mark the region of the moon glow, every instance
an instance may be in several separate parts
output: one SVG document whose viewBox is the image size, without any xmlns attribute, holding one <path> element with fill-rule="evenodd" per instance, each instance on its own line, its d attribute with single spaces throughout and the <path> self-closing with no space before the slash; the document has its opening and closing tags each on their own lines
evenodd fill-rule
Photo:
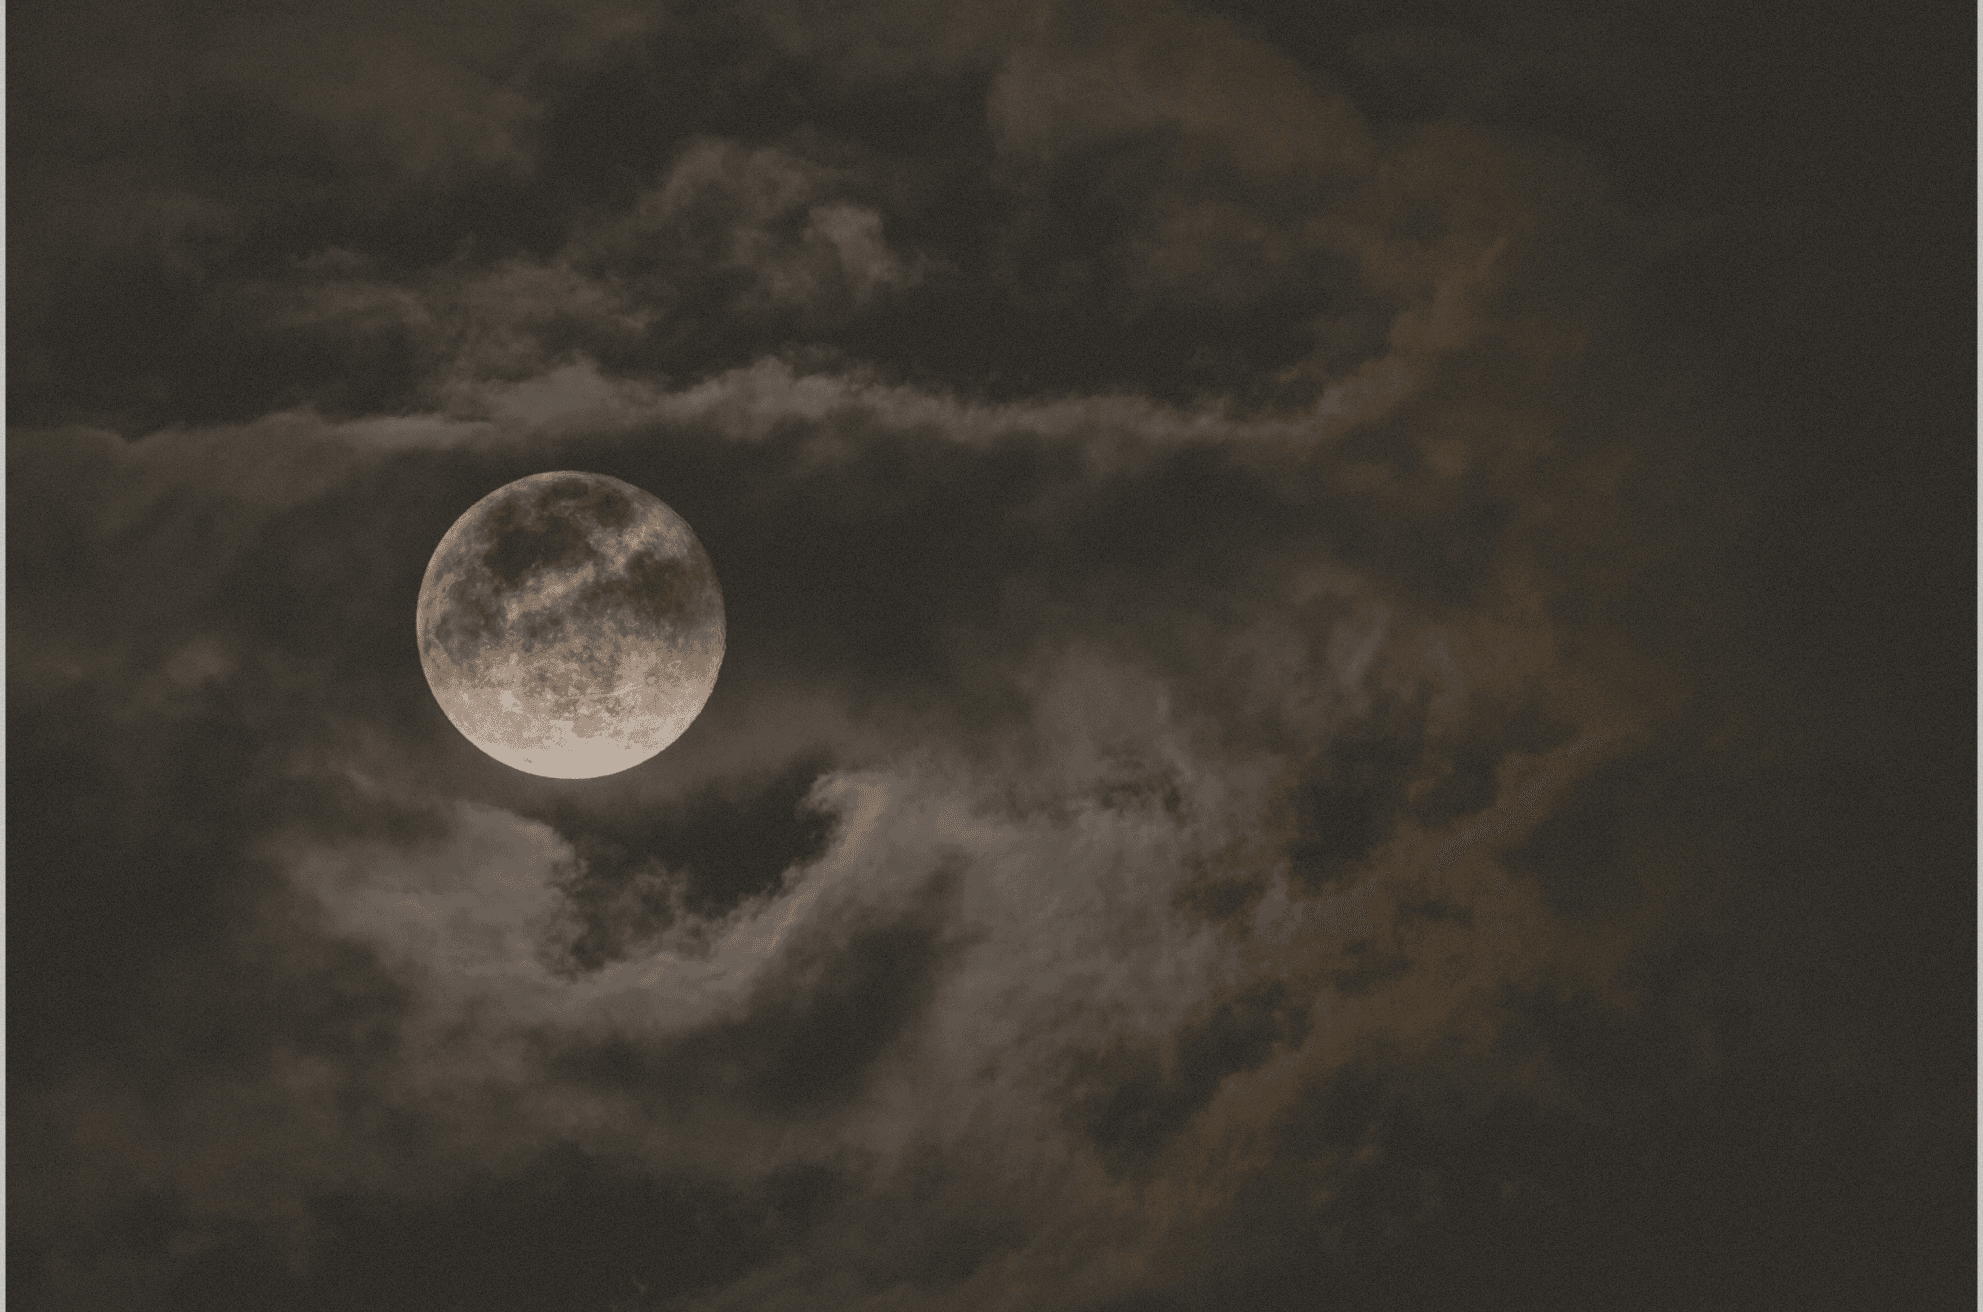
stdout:
<svg viewBox="0 0 1983 1312">
<path fill-rule="evenodd" d="M 723 599 L 711 561 L 688 523 L 655 496 L 624 481 L 598 474 L 565 471 L 531 475 L 494 491 L 463 513 L 440 541 L 425 571 L 415 621 L 423 670 L 440 707 L 465 737 L 498 761 L 537 776 L 576 779 L 617 773 L 649 759 L 674 742 L 697 716 L 712 691 L 726 649 Z"/>
</svg>

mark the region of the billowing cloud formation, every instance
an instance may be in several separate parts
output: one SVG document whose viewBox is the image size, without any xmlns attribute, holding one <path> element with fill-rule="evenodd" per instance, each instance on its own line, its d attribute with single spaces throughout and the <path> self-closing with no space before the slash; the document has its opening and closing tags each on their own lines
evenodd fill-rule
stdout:
<svg viewBox="0 0 1983 1312">
<path fill-rule="evenodd" d="M 1794 370 L 1666 285 L 1705 280 L 1742 193 L 1659 201 L 1604 115 L 1688 95 L 1651 37 L 1571 55 L 1575 24 L 1502 60 L 1529 20 L 1474 34 L 1342 17 L 1312 31 L 1250 6 L 980 5 L 953 20 L 877 5 L 332 11 L 307 21 L 171 12 L 85 68 L 63 51 L 81 12 L 25 22 L 25 81 L 48 94 L 23 133 L 9 464 L 12 1293 L 46 1307 L 1003 1308 L 1842 1305 L 1932 1300 L 1961 1272 L 1965 1092 L 1944 1031 L 1960 1012 L 1963 789 L 1936 696 L 1882 684 L 1874 660 L 1947 658 L 1947 634 L 1893 638 L 1943 504 L 1916 498 L 1913 537 L 1806 560 L 1813 525 L 1855 533 L 1904 495 L 1861 454 L 1855 501 L 1809 469 L 1844 443 L 1920 457 L 1948 436 L 1931 387 L 1879 414 L 1782 400 L 1833 375 L 1822 325 Z M 427 692 L 412 635 L 420 573 L 447 525 L 493 487 L 544 469 L 593 469 L 653 491 L 695 527 L 724 585 L 730 653 L 702 718 L 654 762 L 596 781 L 509 772 L 460 739 Z M 1829 263 L 1834 283 L 1872 285 L 1878 252 Z"/>
</svg>

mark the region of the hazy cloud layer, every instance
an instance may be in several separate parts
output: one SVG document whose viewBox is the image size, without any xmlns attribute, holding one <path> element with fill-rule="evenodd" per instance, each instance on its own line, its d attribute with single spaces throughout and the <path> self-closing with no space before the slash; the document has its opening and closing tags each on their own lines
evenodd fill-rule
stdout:
<svg viewBox="0 0 1983 1312">
<path fill-rule="evenodd" d="M 1869 239 L 1939 215 L 1785 211 L 1719 136 L 1777 158 L 1803 131 L 1721 104 L 1723 67 L 1688 73 L 1682 20 L 1631 10 L 1610 26 L 1500 9 L 1470 27 L 1356 6 L 1311 21 L 1249 5 L 981 5 L 957 13 L 874 5 L 331 8 L 309 17 L 106 6 L 23 15 L 16 34 L 9 491 L 10 1294 L 47 1308 L 1262 1308 L 1937 1305 L 1966 1274 L 1969 1150 L 1967 630 L 1947 620 L 1960 506 L 1921 471 L 1965 460 L 1969 438 L 1917 257 Z M 412 643 L 420 572 L 456 515 L 505 481 L 550 469 L 597 470 L 653 491 L 695 527 L 724 585 L 730 653 L 704 715 L 653 763 L 599 781 L 538 780 L 486 759 L 438 711 Z M 1622 126 L 1637 113 L 1699 150 L 1684 187 Z M 1862 341 L 1884 405 L 1841 398 L 1839 377 Z M 1806 283 L 1858 289 L 1883 342 Z M 1813 268 L 1738 282 L 1765 252 L 1790 246 Z M 1820 78 L 1781 73 L 1783 113 L 1822 102 Z"/>
</svg>

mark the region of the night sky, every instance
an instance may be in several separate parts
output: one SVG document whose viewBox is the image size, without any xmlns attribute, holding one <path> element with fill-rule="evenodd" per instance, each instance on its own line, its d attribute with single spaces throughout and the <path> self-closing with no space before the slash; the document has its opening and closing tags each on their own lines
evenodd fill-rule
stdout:
<svg viewBox="0 0 1983 1312">
<path fill-rule="evenodd" d="M 333 0 L 312 6 L 70 0 L 10 5 L 7 22 L 7 1292 L 15 1308 L 477 1312 L 1922 1309 L 1975 1306 L 1975 24 L 1963 6 L 1479 3 Z M 453 729 L 422 678 L 413 613 L 427 559 L 455 517 L 499 485 L 542 470 L 593 470 L 647 488 L 694 526 L 723 584 L 729 654 L 701 719 L 654 761 L 602 780 L 544 780 L 497 764 Z"/>
</svg>

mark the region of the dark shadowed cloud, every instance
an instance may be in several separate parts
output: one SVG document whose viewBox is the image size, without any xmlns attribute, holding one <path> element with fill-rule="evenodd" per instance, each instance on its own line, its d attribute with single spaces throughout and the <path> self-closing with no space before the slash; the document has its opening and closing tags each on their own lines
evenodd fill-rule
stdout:
<svg viewBox="0 0 1983 1312">
<path fill-rule="evenodd" d="M 24 1308 L 582 1309 L 1845 1308 L 1960 1305 L 1973 1275 L 1973 397 L 1965 35 L 1922 12 L 1774 21 L 1703 6 L 1120 4 L 331 5 L 308 13 L 106 2 L 10 13 L 8 588 L 9 1295 Z M 454 730 L 422 678 L 413 609 L 434 546 L 464 510 L 509 481 L 549 470 L 591 470 L 651 491 L 694 527 L 722 584 L 729 652 L 703 715 L 652 762 L 599 780 L 543 780 L 498 765 Z"/>
</svg>

